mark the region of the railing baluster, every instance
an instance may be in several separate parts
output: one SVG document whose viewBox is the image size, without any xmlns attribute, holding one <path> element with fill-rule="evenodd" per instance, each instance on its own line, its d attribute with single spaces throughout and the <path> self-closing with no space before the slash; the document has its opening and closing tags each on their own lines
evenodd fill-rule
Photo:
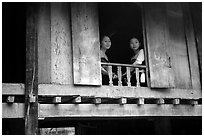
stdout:
<svg viewBox="0 0 204 137">
<path fill-rule="evenodd" d="M 140 87 L 139 74 L 139 68 L 135 68 L 136 74 L 136 87 Z"/>
<path fill-rule="evenodd" d="M 118 78 L 118 86 L 122 86 L 122 77 L 121 66 L 117 66 L 117 70 Z"/>
<path fill-rule="evenodd" d="M 112 75 L 112 66 L 108 66 L 108 70 L 109 80 L 109 85 L 112 86 L 113 86 Z"/>
<path fill-rule="evenodd" d="M 143 69 L 141 72 L 140 81 L 141 83 L 145 83 L 145 73 Z"/>
<path fill-rule="evenodd" d="M 127 80 L 127 84 L 129 88 L 131 86 L 130 77 L 130 67 L 126 67 Z"/>
</svg>

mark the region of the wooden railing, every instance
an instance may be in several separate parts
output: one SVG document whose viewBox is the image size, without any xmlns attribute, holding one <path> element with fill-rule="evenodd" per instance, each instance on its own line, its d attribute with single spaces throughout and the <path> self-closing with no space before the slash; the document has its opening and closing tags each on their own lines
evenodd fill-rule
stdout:
<svg viewBox="0 0 204 137">
<path fill-rule="evenodd" d="M 146 85 L 147 87 L 147 78 L 146 73 L 147 75 L 147 69 L 145 65 L 133 65 L 127 64 L 109 63 L 102 63 L 100 64 L 104 67 L 105 65 L 108 69 L 109 85 L 111 86 L 115 85 L 113 83 L 113 74 L 115 69 L 115 73 L 117 76 L 117 86 L 130 86 L 128 87 L 135 85 L 133 86 L 140 87 L 141 83 L 145 83 L 142 85 Z M 133 81 L 135 82 L 131 82 L 131 80 Z"/>
</svg>

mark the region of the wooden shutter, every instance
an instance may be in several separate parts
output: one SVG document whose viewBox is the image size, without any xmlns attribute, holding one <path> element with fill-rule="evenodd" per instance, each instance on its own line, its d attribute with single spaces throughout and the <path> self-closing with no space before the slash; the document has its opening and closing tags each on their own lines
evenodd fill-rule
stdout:
<svg viewBox="0 0 204 137">
<path fill-rule="evenodd" d="M 176 2 L 178 3 L 170 2 L 172 3 L 166 3 L 166 13 L 168 25 L 168 46 L 170 47 L 170 51 L 172 54 L 171 65 L 172 63 L 172 69 L 174 70 L 175 78 L 175 87 L 178 88 L 189 89 L 192 87 L 189 61 L 190 58 L 188 58 L 188 50 L 186 40 L 185 38 L 184 23 L 183 19 L 184 15 L 182 9 L 181 3 Z"/>
<path fill-rule="evenodd" d="M 169 54 L 169 50 L 167 44 L 168 37 L 167 39 L 166 25 L 165 4 L 163 3 L 145 3 L 144 5 L 145 19 L 146 34 L 147 40 L 147 46 L 149 63 L 150 77 L 150 84 L 151 88 L 166 88 L 173 87 L 175 86 L 174 81 L 174 74 L 171 67 L 171 55 Z"/>
<path fill-rule="evenodd" d="M 95 3 L 71 3 L 71 13 L 72 33 L 73 55 L 73 60 L 74 80 L 74 84 L 89 85 L 101 85 L 101 78 L 100 61 L 99 50 L 100 52 L 99 39 L 99 32 L 98 13 L 97 4 Z"/>
</svg>

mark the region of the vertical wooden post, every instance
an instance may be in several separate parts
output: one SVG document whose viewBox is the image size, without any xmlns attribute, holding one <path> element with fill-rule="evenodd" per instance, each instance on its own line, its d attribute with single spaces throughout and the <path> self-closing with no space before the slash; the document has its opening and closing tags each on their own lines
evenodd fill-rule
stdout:
<svg viewBox="0 0 204 137">
<path fill-rule="evenodd" d="M 25 93 L 25 134 L 28 135 L 34 135 L 38 133 L 38 71 L 37 50 L 37 9 L 38 5 L 37 4 L 29 3 L 28 5 L 27 3 L 26 24 L 26 74 Z M 32 100 L 32 102 L 29 101 Z"/>
<path fill-rule="evenodd" d="M 131 79 L 130 74 L 130 67 L 126 67 L 127 79 L 127 84 L 129 88 L 131 85 L 130 77 Z"/>
<path fill-rule="evenodd" d="M 136 74 L 136 87 L 140 87 L 139 74 L 139 68 L 135 68 Z"/>
<path fill-rule="evenodd" d="M 108 66 L 108 70 L 109 80 L 109 85 L 112 86 L 113 86 L 112 75 L 112 66 Z"/>
<path fill-rule="evenodd" d="M 122 77 L 121 66 L 117 66 L 118 80 L 118 86 L 122 86 Z"/>
</svg>

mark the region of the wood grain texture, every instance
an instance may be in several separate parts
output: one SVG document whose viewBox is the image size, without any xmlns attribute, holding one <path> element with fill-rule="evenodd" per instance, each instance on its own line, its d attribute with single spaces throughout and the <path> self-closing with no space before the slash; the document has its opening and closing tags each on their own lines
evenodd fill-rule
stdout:
<svg viewBox="0 0 204 137">
<path fill-rule="evenodd" d="M 73 75 L 72 68 L 72 53 L 71 42 L 71 38 L 70 9 L 70 3 L 51 3 L 51 83 L 68 84 L 73 84 L 73 80 L 72 73 Z"/>
<path fill-rule="evenodd" d="M 25 110 L 25 104 L 23 103 L 14 103 L 12 104 L 2 103 L 2 118 L 24 118 L 25 114 L 24 108 Z"/>
<path fill-rule="evenodd" d="M 147 41 L 148 57 L 149 61 L 150 77 L 150 84 L 151 88 L 168 88 L 175 87 L 174 78 L 174 74 L 170 64 L 171 54 L 169 54 L 169 52 L 167 42 L 168 39 L 166 35 L 166 22 L 165 7 L 164 3 L 146 3 L 144 4 L 145 18 L 146 33 Z"/>
<path fill-rule="evenodd" d="M 192 23 L 192 19 L 188 3 L 184 3 L 183 5 L 184 13 L 184 22 L 186 38 L 187 46 L 188 50 L 189 64 L 191 77 L 192 87 L 194 89 L 201 89 L 200 78 L 198 59 L 198 55 L 197 50 L 195 38 L 193 25 Z"/>
<path fill-rule="evenodd" d="M 34 135 L 38 133 L 38 59 L 37 32 L 38 13 L 39 11 L 39 4 L 29 3 L 28 5 L 27 3 L 26 16 L 26 73 L 25 92 L 25 134 L 28 135 Z M 34 96 L 36 97 L 36 101 L 32 103 L 30 103 L 30 97 L 32 97 Z"/>
<path fill-rule="evenodd" d="M 38 20 L 38 24 L 37 30 L 38 36 L 37 40 L 38 38 L 38 82 L 41 83 L 51 83 L 51 46 L 51 32 L 50 27 L 51 29 L 51 24 L 50 19 L 51 21 L 50 14 L 50 3 L 41 3 L 40 8 L 39 6 Z"/>
<path fill-rule="evenodd" d="M 167 105 L 147 104 L 142 105 L 132 104 L 126 104 L 122 105 L 118 104 L 97 104 L 99 105 L 91 104 L 77 104 L 79 105 L 71 104 L 60 104 L 56 105 L 50 104 L 40 104 L 39 109 L 39 117 L 43 118 L 44 117 L 70 117 L 68 118 L 75 117 L 87 117 L 91 118 L 98 117 L 126 117 L 147 116 L 201 116 L 202 106 L 200 105 L 193 106 L 191 105 L 180 105 L 176 106 L 172 105 Z"/>
<path fill-rule="evenodd" d="M 106 86 L 98 87 L 78 86 L 68 85 L 48 84 L 40 84 L 39 87 L 39 95 L 48 96 L 64 96 L 73 95 L 102 97 L 112 98 L 123 97 L 131 97 L 140 98 L 138 97 L 145 98 L 170 98 L 197 99 L 202 98 L 201 90 L 197 90 L 179 89 L 153 89 L 142 87 L 131 87 L 125 86 L 121 87 L 115 86 Z"/>
<path fill-rule="evenodd" d="M 2 95 L 24 95 L 25 93 L 25 84 L 19 83 L 2 83 Z"/>
<path fill-rule="evenodd" d="M 176 3 L 172 2 L 174 3 L 166 3 L 166 13 L 168 25 L 168 37 L 168 42 L 167 40 L 169 50 L 172 57 L 171 58 L 172 69 L 174 70 L 175 78 L 175 88 L 191 89 L 192 86 L 191 79 L 189 64 L 188 55 L 188 51 L 185 38 L 184 24 L 183 17 L 182 7 L 180 3 Z"/>
<path fill-rule="evenodd" d="M 96 3 L 71 3 L 72 33 L 73 54 L 73 58 L 74 80 L 74 84 L 89 85 L 101 85 L 101 78 L 100 61 L 99 50 L 100 52 L 99 39 L 99 32 L 98 15 L 98 11 Z"/>
<path fill-rule="evenodd" d="M 202 3 L 201 3 L 197 2 L 199 3 L 194 3 L 190 5 L 191 13 L 192 17 L 192 21 L 195 34 L 195 38 L 197 46 L 198 57 L 199 61 L 200 75 L 201 77 L 202 75 Z M 201 79 L 200 81 L 202 81 Z M 202 77 L 201 78 L 202 80 Z M 202 82 L 201 83 L 202 85 Z"/>
</svg>

